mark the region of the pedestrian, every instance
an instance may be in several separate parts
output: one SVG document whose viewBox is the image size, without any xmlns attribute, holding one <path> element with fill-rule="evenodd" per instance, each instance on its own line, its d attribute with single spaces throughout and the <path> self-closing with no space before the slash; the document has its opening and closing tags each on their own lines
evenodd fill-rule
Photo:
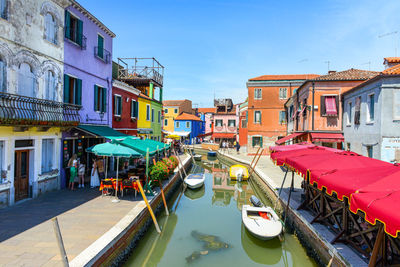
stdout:
<svg viewBox="0 0 400 267">
<path fill-rule="evenodd" d="M 97 163 L 98 177 L 101 179 L 99 180 L 105 179 L 104 161 L 103 160 L 100 156 L 97 161 Z"/>
<path fill-rule="evenodd" d="M 75 190 L 74 189 L 75 178 L 77 177 L 77 163 L 78 165 L 77 156 L 78 155 L 74 154 L 71 159 L 72 159 L 72 161 L 70 169 L 69 189 L 71 190 Z"/>
<path fill-rule="evenodd" d="M 236 149 L 238 155 L 240 150 L 240 146 L 239 142 L 234 141 L 236 142 Z"/>
<path fill-rule="evenodd" d="M 79 162 L 78 169 L 79 183 L 78 188 L 84 188 L 85 169 L 85 164 L 84 160 L 80 160 Z"/>
<path fill-rule="evenodd" d="M 98 165 L 97 167 L 98 160 L 97 162 L 95 157 L 93 160 L 93 161 L 91 173 L 90 185 L 91 187 L 92 188 L 100 186 L 98 170 Z"/>
</svg>

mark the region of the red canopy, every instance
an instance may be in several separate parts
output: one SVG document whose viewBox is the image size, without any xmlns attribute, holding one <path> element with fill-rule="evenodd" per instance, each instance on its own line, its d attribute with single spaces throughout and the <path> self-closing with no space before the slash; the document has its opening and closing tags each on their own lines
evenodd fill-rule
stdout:
<svg viewBox="0 0 400 267">
<path fill-rule="evenodd" d="M 299 136 L 303 135 L 305 133 L 294 133 L 289 135 L 288 135 L 276 141 L 275 144 L 280 145 L 286 142 L 287 141 L 288 141 Z"/>
<path fill-rule="evenodd" d="M 213 133 L 212 136 L 213 140 L 215 138 L 221 138 L 230 139 L 235 138 L 235 135 L 237 134 L 233 133 Z"/>
<path fill-rule="evenodd" d="M 287 163 L 287 161 L 296 157 L 301 157 L 310 155 L 314 154 L 318 154 L 333 153 L 327 151 L 322 147 L 315 146 L 311 146 L 309 147 L 305 147 L 301 150 L 300 148 L 295 150 L 287 151 L 276 152 L 271 154 L 271 158 L 276 164 L 276 165 L 280 166 L 286 163 Z"/>
<path fill-rule="evenodd" d="M 375 225 L 377 220 L 381 221 L 385 226 L 385 232 L 394 237 L 396 237 L 400 231 L 400 213 L 398 212 L 400 204 L 400 172 L 396 172 L 360 189 L 351 195 L 350 209 L 353 213 L 357 213 L 359 209 L 364 212 L 366 221 Z"/>
<path fill-rule="evenodd" d="M 288 151 L 292 151 L 300 149 L 303 149 L 308 147 L 312 147 L 316 146 L 316 145 L 305 142 L 301 143 L 299 143 L 291 145 L 279 146 L 270 146 L 269 149 L 271 153 L 276 152 Z"/>
</svg>

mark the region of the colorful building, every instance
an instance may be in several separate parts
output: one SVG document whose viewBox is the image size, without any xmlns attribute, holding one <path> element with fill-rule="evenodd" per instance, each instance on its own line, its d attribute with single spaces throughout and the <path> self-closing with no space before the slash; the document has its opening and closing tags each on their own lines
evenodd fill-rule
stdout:
<svg viewBox="0 0 400 267">
<path fill-rule="evenodd" d="M 237 105 L 234 105 L 231 99 L 219 99 L 215 100 L 214 99 L 215 111 L 213 118 L 214 130 L 212 135 L 212 139 L 217 143 L 221 143 L 223 141 L 227 141 L 232 144 L 237 140 L 238 126 L 239 121 Z"/>
<path fill-rule="evenodd" d="M 162 141 L 162 110 L 163 106 L 161 102 L 153 99 L 151 102 L 151 128 L 153 132 L 151 139 L 158 141 Z"/>
<path fill-rule="evenodd" d="M 305 80 L 314 78 L 319 76 L 314 74 L 304 74 L 299 75 L 265 75 L 249 79 L 247 83 L 248 93 L 248 120 L 247 124 L 248 128 L 248 141 L 247 152 L 255 152 L 260 147 L 267 147 L 275 144 L 278 139 L 286 136 L 286 116 L 284 104 L 290 96 L 291 97 L 295 89 L 301 85 Z"/>
<path fill-rule="evenodd" d="M 239 116 L 239 122 L 238 126 L 239 128 L 238 133 L 239 143 L 242 148 L 243 146 L 243 150 L 246 150 L 247 148 L 247 140 L 248 132 L 247 128 L 248 118 L 248 101 L 246 100 L 245 102 L 239 105 L 239 112 L 238 110 Z"/>
<path fill-rule="evenodd" d="M 0 44 L 0 178 L 0 206 L 11 205 L 21 200 L 34 197 L 51 190 L 58 189 L 60 185 L 60 144 L 62 130 L 68 127 L 73 127 L 79 123 L 79 112 L 80 106 L 62 103 L 63 96 L 64 44 L 64 39 L 62 35 L 64 31 L 64 10 L 70 1 L 62 1 L 26 0 L 21 4 L 14 1 L 1 1 L 0 24 L 1 31 Z"/>
<path fill-rule="evenodd" d="M 293 99 L 285 106 L 287 113 L 291 128 L 287 130 L 290 135 L 281 140 L 277 141 L 277 144 L 282 144 L 292 139 L 296 142 L 308 141 L 319 145 L 337 148 L 342 148 L 342 143 L 344 140 L 342 132 L 342 95 L 346 92 L 364 81 L 376 76 L 378 72 L 354 69 L 351 69 L 339 72 L 331 71 L 326 75 L 317 77 L 306 80 L 296 91 L 291 98 Z"/>
<path fill-rule="evenodd" d="M 64 92 L 63 101 L 67 103 L 82 106 L 80 113 L 80 126 L 71 128 L 63 133 L 62 155 L 63 169 L 63 180 L 60 182 L 62 187 L 66 186 L 68 173 L 67 163 L 73 154 L 77 154 L 78 158 L 88 166 L 92 165 L 91 164 L 90 154 L 86 152 L 86 148 L 105 141 L 106 137 L 105 134 L 109 135 L 112 131 L 112 123 L 113 119 L 112 108 L 112 44 L 115 34 L 111 31 L 99 20 L 77 2 L 72 0 L 72 5 L 65 9 L 64 54 Z M 85 169 L 89 172 L 90 168 Z"/>
<path fill-rule="evenodd" d="M 197 143 L 198 139 L 196 138 L 200 135 L 204 134 L 205 124 L 204 126 L 204 121 L 203 121 L 198 117 L 192 114 L 188 113 L 182 113 L 177 117 L 175 118 L 174 125 L 174 132 L 181 133 L 189 133 L 185 136 L 187 136 L 187 143 L 190 144 Z"/>
<path fill-rule="evenodd" d="M 343 93 L 343 118 L 342 123 L 345 146 L 345 149 L 370 157 L 393 163 L 400 163 L 400 61 L 400 57 L 394 58 L 385 58 L 385 62 L 386 69 L 378 75 Z"/>
<path fill-rule="evenodd" d="M 152 134 L 153 134 L 153 130 L 151 127 L 151 99 L 147 96 L 141 93 L 140 92 L 138 99 L 139 106 L 138 107 L 139 113 L 138 117 L 137 126 L 138 130 L 137 131 L 139 136 L 145 139 L 150 138 L 151 138 Z"/>
<path fill-rule="evenodd" d="M 186 99 L 184 100 L 164 100 L 163 103 L 163 111 L 164 115 L 163 122 L 163 130 L 167 132 L 173 132 L 174 130 L 174 121 L 177 116 L 183 112 L 192 114 L 192 101 Z"/>
<path fill-rule="evenodd" d="M 215 107 L 211 108 L 198 108 L 198 113 L 202 115 L 204 115 L 205 129 L 205 134 L 207 134 L 212 135 L 212 134 L 214 130 L 214 116 L 216 109 Z"/>
</svg>

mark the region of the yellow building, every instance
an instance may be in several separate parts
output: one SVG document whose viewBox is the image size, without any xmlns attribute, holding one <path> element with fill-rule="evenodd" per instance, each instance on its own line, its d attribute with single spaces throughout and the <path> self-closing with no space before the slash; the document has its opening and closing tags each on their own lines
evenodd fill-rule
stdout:
<svg viewBox="0 0 400 267">
<path fill-rule="evenodd" d="M 138 121 L 137 119 L 138 136 L 141 136 L 145 138 L 150 138 L 150 135 L 151 137 L 153 131 L 151 127 L 151 98 L 150 98 L 145 95 L 141 93 L 138 98 L 139 108 L 138 107 L 139 112 Z"/>
<path fill-rule="evenodd" d="M 193 113 L 192 108 L 192 103 L 190 100 L 184 99 L 186 100 L 167 100 L 163 101 L 164 116 L 163 125 L 163 130 L 167 132 L 173 132 L 174 130 L 174 121 L 175 119 L 180 113 L 184 112 L 192 114 Z"/>
</svg>

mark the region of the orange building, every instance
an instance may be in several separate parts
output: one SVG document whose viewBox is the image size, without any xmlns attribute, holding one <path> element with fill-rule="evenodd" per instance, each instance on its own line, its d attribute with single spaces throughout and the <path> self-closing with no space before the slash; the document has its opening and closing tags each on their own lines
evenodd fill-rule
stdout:
<svg viewBox="0 0 400 267">
<path fill-rule="evenodd" d="M 265 75 L 247 80 L 248 94 L 248 114 L 247 129 L 248 133 L 247 144 L 247 151 L 251 153 L 257 150 L 258 147 L 268 147 L 275 144 L 275 141 L 282 137 L 286 136 L 286 117 L 284 105 L 288 98 L 292 96 L 294 90 L 300 86 L 304 81 L 318 77 L 316 74 L 302 74 L 298 75 Z"/>
<path fill-rule="evenodd" d="M 247 99 L 244 103 L 240 104 L 239 105 L 239 132 L 238 130 L 239 136 L 239 142 L 240 146 L 244 148 L 247 147 L 247 139 L 248 131 L 247 127 L 248 117 L 248 103 Z"/>
<path fill-rule="evenodd" d="M 285 108 L 287 115 L 287 130 L 288 136 L 277 141 L 276 144 L 281 144 L 294 142 L 295 143 L 305 141 L 312 142 L 316 144 L 340 149 L 344 140 L 342 133 L 342 107 L 341 100 L 342 94 L 363 82 L 377 75 L 379 72 L 354 69 L 351 69 L 339 72 L 331 71 L 326 75 L 313 78 L 306 81 L 295 91 L 290 99 L 285 104 Z"/>
</svg>

